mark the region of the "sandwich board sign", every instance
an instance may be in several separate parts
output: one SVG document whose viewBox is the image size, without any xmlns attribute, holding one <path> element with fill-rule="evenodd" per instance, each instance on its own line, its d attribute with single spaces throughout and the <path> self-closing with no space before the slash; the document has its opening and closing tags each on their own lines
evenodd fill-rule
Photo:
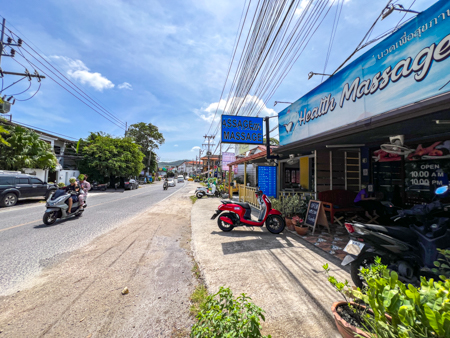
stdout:
<svg viewBox="0 0 450 338">
<path fill-rule="evenodd" d="M 317 224 L 325 226 L 328 230 L 329 234 L 330 233 L 330 229 L 328 223 L 325 212 L 322 205 L 321 201 L 310 200 L 309 203 L 305 219 L 305 225 L 313 229 L 312 234 L 314 234 L 315 228 Z"/>
</svg>

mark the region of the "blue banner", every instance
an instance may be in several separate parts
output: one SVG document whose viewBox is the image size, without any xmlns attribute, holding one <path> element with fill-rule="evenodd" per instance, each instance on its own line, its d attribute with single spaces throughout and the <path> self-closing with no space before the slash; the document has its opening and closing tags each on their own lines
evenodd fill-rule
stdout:
<svg viewBox="0 0 450 338">
<path fill-rule="evenodd" d="M 222 121 L 221 142 L 224 143 L 247 144 L 263 144 L 263 118 L 255 117 L 240 116 L 228 115 L 222 115 Z"/>
<path fill-rule="evenodd" d="M 450 15 L 450 1 L 441 0 L 420 14 L 330 78 L 281 112 L 279 114 L 279 126 L 280 144 L 284 145 L 316 135 L 349 124 L 450 91 Z"/>
<path fill-rule="evenodd" d="M 270 197 L 276 197 L 277 187 L 276 185 L 277 181 L 276 175 L 277 171 L 277 167 L 271 166 L 258 166 L 258 185 L 260 189 L 264 192 L 264 194 Z"/>
</svg>

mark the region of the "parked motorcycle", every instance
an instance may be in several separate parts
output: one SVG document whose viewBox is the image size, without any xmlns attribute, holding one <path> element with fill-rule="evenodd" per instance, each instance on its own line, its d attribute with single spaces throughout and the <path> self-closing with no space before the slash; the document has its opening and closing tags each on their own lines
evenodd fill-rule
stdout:
<svg viewBox="0 0 450 338">
<path fill-rule="evenodd" d="M 243 203 L 227 201 L 221 201 L 222 203 L 218 208 L 214 215 L 210 218 L 214 220 L 219 215 L 217 222 L 220 229 L 225 232 L 231 231 L 234 227 L 241 226 L 254 226 L 261 227 L 265 224 L 267 229 L 274 234 L 279 234 L 285 229 L 285 222 L 280 211 L 273 209 L 269 198 L 259 189 L 256 193 L 257 200 L 261 207 L 260 213 L 257 221 L 251 220 L 251 206 L 247 203 Z M 223 211 L 228 211 L 221 215 L 220 215 Z"/>
<path fill-rule="evenodd" d="M 65 219 L 71 217 L 77 217 L 81 216 L 87 206 L 86 201 L 83 206 L 84 209 L 80 210 L 79 201 L 73 203 L 71 213 L 69 214 L 67 213 L 68 207 L 68 202 L 69 198 L 73 195 L 79 195 L 75 191 L 67 192 L 63 189 L 59 189 L 52 195 L 49 198 L 46 202 L 46 210 L 43 217 L 43 222 L 47 225 L 51 225 L 55 223 L 58 218 Z"/>
<path fill-rule="evenodd" d="M 219 191 L 214 183 L 211 183 L 211 189 L 209 189 L 206 187 L 198 187 L 195 192 L 196 197 L 199 199 L 200 199 L 205 196 L 215 197 L 219 197 L 220 196 L 220 192 Z"/>
<path fill-rule="evenodd" d="M 410 227 L 400 226 L 385 226 L 350 222 L 344 224 L 352 239 L 343 250 L 349 254 L 343 259 L 342 266 L 351 263 L 351 274 L 353 282 L 357 287 L 362 287 L 362 280 L 359 274 L 360 268 L 369 266 L 373 263 L 376 256 L 381 257 L 382 263 L 391 270 L 396 271 L 401 281 L 412 284 L 418 284 L 421 276 L 432 278 L 436 277 L 431 270 L 434 266 L 434 262 L 438 260 L 439 254 L 436 248 L 445 249 L 450 248 L 450 220 L 449 216 L 450 204 L 444 204 L 441 200 L 449 195 L 449 186 L 442 186 L 435 190 L 436 200 L 426 205 L 417 205 L 408 210 L 400 210 L 395 218 L 396 221 L 405 221 Z"/>
</svg>

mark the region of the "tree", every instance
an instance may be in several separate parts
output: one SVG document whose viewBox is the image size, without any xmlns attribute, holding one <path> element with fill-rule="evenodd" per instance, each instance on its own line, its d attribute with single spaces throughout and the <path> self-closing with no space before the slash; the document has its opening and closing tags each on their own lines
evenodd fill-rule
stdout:
<svg viewBox="0 0 450 338">
<path fill-rule="evenodd" d="M 138 145 L 130 137 L 118 138 L 102 133 L 91 133 L 86 140 L 80 141 L 81 154 L 83 158 L 79 165 L 80 171 L 87 174 L 91 180 L 104 181 L 106 177 L 123 177 L 127 178 L 131 176 L 138 176 L 144 166 L 142 162 L 144 155 L 140 150 Z"/>
<path fill-rule="evenodd" d="M 9 146 L 11 145 L 6 141 L 2 135 L 3 134 L 9 135 L 9 132 L 5 127 L 0 124 L 0 145 L 4 145 Z M 2 122 L 3 118 L 0 118 L 0 122 Z"/>
<path fill-rule="evenodd" d="M 24 168 L 45 169 L 51 169 L 56 167 L 57 163 L 57 159 L 50 144 L 40 139 L 39 134 L 27 128 L 16 125 L 0 125 L 0 133 L 2 129 L 4 136 L 3 142 L 0 142 L 0 168 L 8 170 L 20 170 Z"/>
<path fill-rule="evenodd" d="M 136 143 L 140 146 L 141 150 L 145 155 L 143 162 L 145 167 L 149 167 L 149 171 L 157 171 L 156 153 L 153 152 L 154 149 L 158 149 L 165 141 L 164 137 L 159 131 L 157 127 L 150 123 L 147 124 L 143 122 L 139 122 L 141 123 L 134 124 L 130 126 L 127 132 L 127 136 L 133 138 Z"/>
<path fill-rule="evenodd" d="M 279 145 L 279 140 L 278 140 L 274 138 L 270 138 L 270 145 Z M 263 142 L 265 146 L 266 140 L 266 138 L 263 138 Z"/>
</svg>

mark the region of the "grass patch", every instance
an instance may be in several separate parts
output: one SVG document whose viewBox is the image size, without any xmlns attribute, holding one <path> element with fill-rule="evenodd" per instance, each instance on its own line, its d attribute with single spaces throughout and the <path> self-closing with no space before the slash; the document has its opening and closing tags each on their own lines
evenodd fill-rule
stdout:
<svg viewBox="0 0 450 338">
<path fill-rule="evenodd" d="M 198 197 L 197 199 L 197 196 L 193 195 L 195 196 L 190 196 L 190 198 L 193 204 L 197 201 Z"/>
<path fill-rule="evenodd" d="M 197 263 L 197 262 L 194 261 L 194 265 L 191 270 L 194 274 L 197 279 L 200 280 L 201 276 L 199 267 Z"/>
<path fill-rule="evenodd" d="M 192 316 L 196 317 L 197 315 L 200 311 L 208 296 L 208 292 L 206 288 L 203 284 L 199 284 L 196 288 L 192 294 L 190 298 L 191 302 L 190 313 Z"/>
</svg>

